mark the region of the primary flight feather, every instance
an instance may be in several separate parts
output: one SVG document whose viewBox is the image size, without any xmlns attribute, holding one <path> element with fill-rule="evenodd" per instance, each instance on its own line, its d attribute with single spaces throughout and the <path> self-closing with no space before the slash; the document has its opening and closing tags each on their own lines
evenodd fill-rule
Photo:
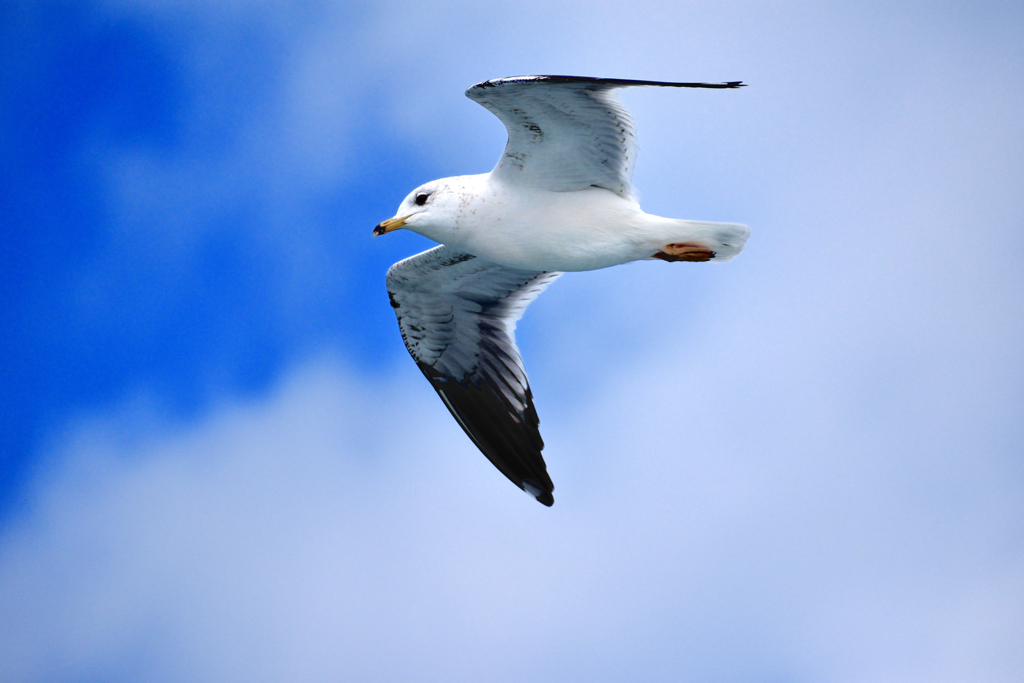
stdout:
<svg viewBox="0 0 1024 683">
<path fill-rule="evenodd" d="M 620 87 L 643 86 L 732 89 L 743 83 L 677 83 L 562 76 L 525 76 L 484 81 L 469 88 L 465 94 L 498 116 L 508 130 L 508 145 L 491 173 L 440 179 L 421 186 L 407 196 L 394 217 L 375 226 L 374 236 L 404 227 L 442 244 L 391 266 L 387 274 L 387 287 L 407 349 L 460 426 L 483 453 L 505 476 L 545 505 L 553 504 L 553 486 L 542 455 L 543 443 L 529 385 L 513 332 L 526 307 L 562 272 L 598 269 L 642 259 L 673 261 L 727 261 L 741 251 L 750 232 L 744 225 L 668 219 L 643 213 L 632 193 L 631 178 L 636 156 L 636 137 L 632 117 L 616 96 Z"/>
</svg>

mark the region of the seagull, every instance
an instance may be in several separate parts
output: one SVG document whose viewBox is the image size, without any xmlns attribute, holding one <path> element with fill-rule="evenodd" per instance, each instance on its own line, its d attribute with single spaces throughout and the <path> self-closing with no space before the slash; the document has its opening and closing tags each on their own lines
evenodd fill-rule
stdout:
<svg viewBox="0 0 1024 683">
<path fill-rule="evenodd" d="M 545 506 L 553 505 L 553 484 L 542 455 L 544 446 L 530 386 L 513 332 L 528 305 L 563 272 L 595 270 L 643 259 L 689 262 L 728 261 L 742 250 L 750 231 L 745 225 L 668 219 L 642 212 L 630 183 L 638 147 L 632 117 L 617 97 L 619 88 L 638 86 L 727 89 L 743 88 L 743 82 L 687 83 L 563 76 L 524 76 L 489 80 L 470 86 L 465 95 L 494 113 L 507 128 L 508 142 L 496 167 L 490 173 L 438 179 L 415 188 L 402 202 L 394 217 L 376 225 L 373 236 L 407 228 L 440 244 L 391 266 L 385 281 L 406 348 L 461 428 L 502 474 Z"/>
</svg>

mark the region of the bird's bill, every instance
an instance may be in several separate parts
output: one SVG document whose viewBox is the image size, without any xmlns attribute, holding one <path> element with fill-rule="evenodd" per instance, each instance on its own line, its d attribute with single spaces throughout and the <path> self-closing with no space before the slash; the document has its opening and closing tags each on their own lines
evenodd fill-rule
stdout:
<svg viewBox="0 0 1024 683">
<path fill-rule="evenodd" d="M 372 233 L 373 236 L 378 236 L 403 227 L 406 225 L 406 221 L 411 215 L 393 218 L 379 223 L 374 229 Z"/>
</svg>

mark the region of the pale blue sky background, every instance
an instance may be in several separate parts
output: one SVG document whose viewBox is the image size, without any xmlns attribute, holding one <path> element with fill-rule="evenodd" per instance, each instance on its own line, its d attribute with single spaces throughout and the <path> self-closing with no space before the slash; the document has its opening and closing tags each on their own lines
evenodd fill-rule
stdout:
<svg viewBox="0 0 1024 683">
<path fill-rule="evenodd" d="M 15 681 L 522 681 L 1017 681 L 1024 677 L 1024 236 L 1024 12 L 1018 3 L 518 3 L 7 3 L 0 9 L 0 208 L 0 347 L 0 679 Z M 628 90 L 642 145 L 635 179 L 645 210 L 662 215 L 749 223 L 753 234 L 743 255 L 727 265 L 645 263 L 562 278 L 527 312 L 519 333 L 542 421 L 557 503 L 547 510 L 511 486 L 466 440 L 404 351 L 382 283 L 387 265 L 428 245 L 415 235 L 368 236 L 414 185 L 440 176 L 488 171 L 505 141 L 500 123 L 461 93 L 477 80 L 535 72 L 678 80 L 746 80 L 740 92 Z"/>
</svg>

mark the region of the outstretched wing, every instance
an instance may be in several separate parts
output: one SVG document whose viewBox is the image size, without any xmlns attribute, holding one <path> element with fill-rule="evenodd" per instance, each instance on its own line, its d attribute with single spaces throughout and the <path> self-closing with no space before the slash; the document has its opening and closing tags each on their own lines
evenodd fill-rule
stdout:
<svg viewBox="0 0 1024 683">
<path fill-rule="evenodd" d="M 616 90 L 631 86 L 657 86 L 724 89 L 743 87 L 742 82 L 710 83 L 684 83 L 560 76 L 524 76 L 485 81 L 468 88 L 466 95 L 495 114 L 506 126 L 509 138 L 504 153 L 491 175 L 505 182 L 557 191 L 572 191 L 594 186 L 604 188 L 628 198 L 631 192 L 631 180 L 637 149 L 635 130 L 631 114 L 619 101 Z"/>
<path fill-rule="evenodd" d="M 529 304 L 560 274 L 511 269 L 441 245 L 395 264 L 387 272 L 387 287 L 407 349 L 464 431 L 485 455 L 507 478 L 549 507 L 553 502 L 553 485 L 542 456 L 543 443 L 529 385 L 514 336 L 515 326 Z"/>
</svg>

